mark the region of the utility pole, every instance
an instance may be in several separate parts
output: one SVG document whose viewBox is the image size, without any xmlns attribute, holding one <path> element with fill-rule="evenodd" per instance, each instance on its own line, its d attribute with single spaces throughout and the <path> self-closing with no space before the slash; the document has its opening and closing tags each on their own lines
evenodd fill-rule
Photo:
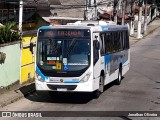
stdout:
<svg viewBox="0 0 160 120">
<path fill-rule="evenodd" d="M 22 33 L 22 29 L 23 15 L 23 0 L 20 0 L 19 3 L 19 29 L 18 27 L 20 34 Z"/>
<path fill-rule="evenodd" d="M 88 3 L 87 2 L 89 1 L 85 0 L 85 5 L 84 16 L 84 20 L 87 20 L 87 13 L 88 9 L 87 5 Z"/>
<path fill-rule="evenodd" d="M 117 25 L 118 20 L 117 19 L 117 10 L 118 12 L 117 7 L 118 7 L 117 4 L 118 6 L 118 1 L 114 0 L 114 12 L 113 13 L 114 17 L 114 21 Z"/>
<path fill-rule="evenodd" d="M 139 0 L 139 11 L 138 24 L 137 37 L 138 39 L 142 38 L 141 30 L 141 26 L 142 14 L 142 8 L 143 0 Z"/>
<path fill-rule="evenodd" d="M 94 0 L 94 6 L 95 10 L 94 17 L 94 21 L 96 19 L 97 21 L 97 0 Z"/>
<path fill-rule="evenodd" d="M 145 10 L 144 23 L 144 34 L 146 34 L 147 30 L 147 0 L 145 0 Z"/>
<path fill-rule="evenodd" d="M 125 10 L 126 4 L 126 0 L 123 0 L 122 3 L 122 25 L 124 25 L 125 21 Z"/>
</svg>

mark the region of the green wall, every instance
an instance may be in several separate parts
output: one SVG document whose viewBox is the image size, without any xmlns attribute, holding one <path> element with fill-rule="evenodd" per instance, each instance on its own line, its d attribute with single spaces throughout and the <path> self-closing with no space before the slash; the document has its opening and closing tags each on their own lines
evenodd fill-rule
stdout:
<svg viewBox="0 0 160 120">
<path fill-rule="evenodd" d="M 4 62 L 5 63 L 0 63 L 0 88 L 6 87 L 18 81 L 19 81 L 20 77 L 20 43 L 18 42 L 13 42 L 15 43 L 4 45 L 0 45 L 0 52 L 2 52 L 6 54 L 6 58 Z"/>
</svg>

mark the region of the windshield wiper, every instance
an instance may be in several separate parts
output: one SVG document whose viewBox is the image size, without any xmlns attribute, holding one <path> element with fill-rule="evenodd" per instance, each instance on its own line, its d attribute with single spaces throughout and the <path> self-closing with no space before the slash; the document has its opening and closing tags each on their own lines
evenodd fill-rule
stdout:
<svg viewBox="0 0 160 120">
<path fill-rule="evenodd" d="M 68 52 L 67 53 L 67 57 L 69 55 L 71 51 L 74 47 L 76 42 L 76 41 L 75 37 L 71 42 L 69 46 Z"/>
</svg>

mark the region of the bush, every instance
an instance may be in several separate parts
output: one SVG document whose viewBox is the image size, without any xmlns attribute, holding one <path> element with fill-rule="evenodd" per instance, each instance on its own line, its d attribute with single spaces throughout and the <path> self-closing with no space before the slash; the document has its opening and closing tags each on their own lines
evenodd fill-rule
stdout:
<svg viewBox="0 0 160 120">
<path fill-rule="evenodd" d="M 12 29 L 16 26 L 16 23 L 14 22 L 10 22 L 4 25 L 1 25 L 0 28 L 0 44 L 6 43 L 19 40 L 20 34 L 19 35 L 18 31 Z"/>
</svg>

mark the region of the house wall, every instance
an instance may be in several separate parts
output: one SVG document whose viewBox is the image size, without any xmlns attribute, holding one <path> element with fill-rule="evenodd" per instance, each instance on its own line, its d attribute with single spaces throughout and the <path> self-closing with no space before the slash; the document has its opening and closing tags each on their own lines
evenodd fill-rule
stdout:
<svg viewBox="0 0 160 120">
<path fill-rule="evenodd" d="M 6 87 L 20 80 L 20 73 L 19 75 L 20 71 L 20 42 L 14 42 L 10 44 L 4 44 L 0 45 L 0 52 L 4 53 L 6 54 L 6 58 L 3 63 L 1 60 L 0 65 L 0 86 L 1 88 Z"/>
<path fill-rule="evenodd" d="M 20 80 L 20 84 L 29 83 L 27 82 L 32 82 L 34 79 L 35 72 L 34 65 L 34 60 L 35 58 L 34 59 L 35 54 L 34 56 L 35 51 L 35 47 L 34 46 L 34 51 L 33 55 L 32 52 L 30 50 L 30 42 L 35 43 L 36 41 L 36 35 L 26 35 L 28 36 L 23 36 L 22 39 L 21 55 L 21 67 L 20 76 L 21 74 Z"/>
</svg>

